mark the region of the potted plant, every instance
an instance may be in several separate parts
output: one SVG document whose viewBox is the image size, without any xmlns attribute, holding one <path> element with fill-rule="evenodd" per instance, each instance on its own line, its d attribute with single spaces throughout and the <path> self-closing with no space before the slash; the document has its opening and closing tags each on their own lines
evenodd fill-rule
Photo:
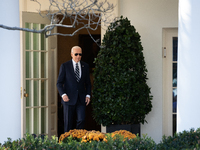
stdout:
<svg viewBox="0 0 200 150">
<path fill-rule="evenodd" d="M 147 84 L 147 71 L 145 62 L 143 54 L 143 48 L 141 44 L 139 32 L 138 34 L 135 29 L 130 23 L 129 19 L 121 17 L 112 23 L 111 23 L 106 32 L 103 39 L 102 46 L 95 61 L 94 78 L 94 83 L 92 103 L 93 111 L 93 116 L 97 123 L 107 127 L 107 132 L 113 132 L 113 130 L 122 128 L 115 125 L 125 125 L 138 124 L 146 122 L 145 117 L 152 109 L 152 98 L 149 86 Z M 114 126 L 115 129 L 108 130 L 108 128 Z M 132 127 L 128 127 L 131 129 Z"/>
</svg>

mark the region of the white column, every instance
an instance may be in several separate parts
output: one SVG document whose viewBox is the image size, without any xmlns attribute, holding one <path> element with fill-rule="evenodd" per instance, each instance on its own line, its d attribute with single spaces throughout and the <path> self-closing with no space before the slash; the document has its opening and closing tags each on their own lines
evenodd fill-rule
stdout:
<svg viewBox="0 0 200 150">
<path fill-rule="evenodd" d="M 200 17 L 199 19 L 200 13 L 200 0 L 179 0 L 179 17 L 178 50 L 178 92 L 177 96 L 178 100 L 177 109 L 177 131 L 180 132 L 184 130 L 189 130 L 194 127 L 195 129 L 200 127 L 200 70 Z"/>
<path fill-rule="evenodd" d="M 0 143 L 4 143 L 9 136 L 13 141 L 21 137 L 21 109 L 20 86 L 20 35 L 19 31 L 11 31 L 4 29 L 0 29 Z M 0 0 L 0 24 L 11 26 L 19 26 L 19 0 Z"/>
</svg>

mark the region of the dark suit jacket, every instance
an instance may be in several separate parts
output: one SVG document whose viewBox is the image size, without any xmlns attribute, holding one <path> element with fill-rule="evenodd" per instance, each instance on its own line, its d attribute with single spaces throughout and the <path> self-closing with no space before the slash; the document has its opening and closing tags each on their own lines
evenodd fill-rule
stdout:
<svg viewBox="0 0 200 150">
<path fill-rule="evenodd" d="M 59 92 L 60 96 L 61 96 L 65 93 L 66 93 L 70 100 L 67 102 L 62 101 L 63 104 L 73 105 L 77 104 L 76 103 L 79 95 L 80 100 L 81 104 L 85 104 L 86 95 L 91 95 L 91 85 L 89 71 L 89 65 L 86 63 L 81 61 L 81 78 L 79 82 L 76 81 L 75 72 L 74 74 L 74 69 L 73 64 L 71 59 L 70 61 L 66 62 L 61 65 L 57 82 L 57 88 Z"/>
</svg>

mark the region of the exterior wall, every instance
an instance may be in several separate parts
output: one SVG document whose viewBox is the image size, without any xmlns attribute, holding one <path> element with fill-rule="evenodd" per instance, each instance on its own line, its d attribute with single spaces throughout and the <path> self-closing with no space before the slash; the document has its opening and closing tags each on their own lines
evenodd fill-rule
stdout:
<svg viewBox="0 0 200 150">
<path fill-rule="evenodd" d="M 108 18 L 110 21 L 110 22 L 115 18 L 119 16 L 119 9 L 120 7 L 119 0 L 108 0 L 110 4 L 113 4 L 114 5 L 114 9 L 111 13 L 113 14 Z M 103 39 L 103 35 L 106 33 L 107 27 L 103 25 L 101 31 L 101 36 L 102 34 L 101 38 Z M 108 26 L 110 25 L 109 23 Z"/>
<path fill-rule="evenodd" d="M 11 31 L 3 29 L 0 29 L 0 46 L 1 44 L 0 51 L 0 72 L 1 70 L 0 77 L 0 117 L 1 121 L 0 128 L 0 143 L 4 143 L 7 139 L 9 137 L 15 140 L 21 137 L 21 109 L 20 86 L 20 36 L 19 31 Z M 0 16 L 1 24 L 12 26 L 19 26 L 19 2 L 15 0 L 4 0 L 0 2 L 0 6 L 4 6 L 0 10 Z"/>
<path fill-rule="evenodd" d="M 119 0 L 119 15 L 123 15 L 123 16 L 128 18 L 135 27 L 141 36 L 141 39 L 144 50 L 145 61 L 146 61 L 148 72 L 148 84 L 151 88 L 151 90 L 153 97 L 153 106 L 152 110 L 149 114 L 146 119 L 147 119 L 148 124 L 145 123 L 141 128 L 141 133 L 146 134 L 151 137 L 157 142 L 161 140 L 163 133 L 163 99 L 162 82 L 163 84 L 162 75 L 162 69 L 163 71 L 162 64 L 162 28 L 171 28 L 178 27 L 178 0 L 153 0 L 149 1 L 145 0 Z"/>
<path fill-rule="evenodd" d="M 199 8 L 200 4 L 200 1 L 186 0 L 181 0 L 179 3 L 179 38 L 178 45 L 179 49 L 179 53 L 178 60 L 179 58 L 178 69 L 178 95 L 178 100 L 177 113 L 178 111 L 177 118 L 177 130 L 180 132 L 184 130 L 189 130 L 194 127 L 195 129 L 200 127 L 200 118 L 199 120 L 200 108 L 199 110 L 200 103 L 199 99 L 200 95 L 199 88 L 200 82 L 199 77 L 200 71 L 199 67 L 200 61 L 199 56 L 200 52 L 199 50 L 200 44 L 199 40 L 200 30 L 199 28 L 200 24 L 199 16 L 200 12 Z"/>
<path fill-rule="evenodd" d="M 20 0 L 21 7 L 21 11 L 36 12 L 38 12 L 39 8 L 40 10 L 40 5 L 37 3 L 33 1 L 29 0 Z M 40 2 L 41 6 L 41 10 L 45 11 L 43 10 L 48 10 L 49 2 L 49 0 L 37 0 Z"/>
</svg>

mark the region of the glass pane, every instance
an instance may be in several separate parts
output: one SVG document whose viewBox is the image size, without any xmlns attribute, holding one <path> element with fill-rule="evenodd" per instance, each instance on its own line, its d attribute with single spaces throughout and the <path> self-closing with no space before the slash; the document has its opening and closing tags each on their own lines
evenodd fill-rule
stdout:
<svg viewBox="0 0 200 150">
<path fill-rule="evenodd" d="M 34 82 L 34 106 L 39 106 L 39 81 L 37 80 L 35 81 Z"/>
<path fill-rule="evenodd" d="M 32 89 L 31 91 L 32 87 L 31 89 L 32 85 L 31 87 L 32 83 L 32 81 L 28 80 L 26 80 L 26 89 L 25 93 L 29 94 L 28 95 L 28 97 L 26 97 L 26 107 L 32 106 L 31 105 L 31 99 L 32 91 L 31 93 Z"/>
<path fill-rule="evenodd" d="M 33 33 L 33 50 L 39 50 L 39 34 L 37 33 Z M 33 28 L 37 30 L 39 29 L 39 25 L 37 24 L 33 24 Z"/>
<path fill-rule="evenodd" d="M 34 72 L 33 71 L 34 74 L 34 78 L 39 78 L 39 52 L 33 52 L 34 66 L 33 64 L 34 68 L 34 71 L 33 69 Z"/>
<path fill-rule="evenodd" d="M 47 86 L 46 85 L 47 81 L 46 80 L 42 80 L 41 83 L 41 106 L 46 106 L 47 104 L 46 100 L 47 102 L 47 94 L 46 96 L 47 92 L 46 94 Z"/>
<path fill-rule="evenodd" d="M 34 108 L 34 134 L 39 134 L 39 108 Z"/>
<path fill-rule="evenodd" d="M 46 53 L 45 52 L 41 52 L 41 78 L 46 78 L 46 69 L 47 71 L 46 66 L 47 68 L 46 63 Z"/>
<path fill-rule="evenodd" d="M 26 46 L 25 45 L 26 49 L 27 50 L 31 50 L 31 32 L 25 32 Z M 30 29 L 31 28 L 31 24 L 29 23 L 25 23 L 25 28 L 29 28 Z"/>
<path fill-rule="evenodd" d="M 173 37 L 173 61 L 177 61 L 178 59 L 178 37 Z"/>
<path fill-rule="evenodd" d="M 41 50 L 46 50 L 46 41 L 45 34 L 43 32 L 41 35 Z M 45 27 L 45 25 L 43 24 L 41 24 L 41 29 Z"/>
<path fill-rule="evenodd" d="M 173 114 L 174 112 L 173 117 L 173 135 L 175 134 L 176 130 L 176 126 L 177 116 L 176 118 L 177 114 L 176 116 L 177 110 L 177 71 L 178 55 L 178 37 L 173 37 L 173 61 L 176 63 L 173 63 L 173 76 L 172 74 L 173 80 L 172 82 L 173 86 L 173 90 L 172 88 L 173 92 L 172 99 L 173 99 L 172 102 Z"/>
<path fill-rule="evenodd" d="M 173 136 L 176 132 L 176 125 L 177 117 L 176 116 L 178 115 L 174 114 L 173 115 Z"/>
<path fill-rule="evenodd" d="M 177 87 L 177 63 L 173 63 L 173 81 L 172 84 L 173 82 L 173 87 Z"/>
<path fill-rule="evenodd" d="M 26 109 L 26 133 L 31 133 L 31 113 L 30 109 Z"/>
<path fill-rule="evenodd" d="M 41 108 L 41 134 L 46 133 L 47 133 L 46 130 L 47 130 L 46 126 L 47 116 L 47 110 L 46 112 L 47 109 L 45 108 Z"/>
<path fill-rule="evenodd" d="M 26 78 L 31 78 L 31 52 L 26 52 Z"/>
<path fill-rule="evenodd" d="M 177 111 L 177 88 L 174 88 L 173 91 L 173 113 L 176 113 Z"/>
</svg>

